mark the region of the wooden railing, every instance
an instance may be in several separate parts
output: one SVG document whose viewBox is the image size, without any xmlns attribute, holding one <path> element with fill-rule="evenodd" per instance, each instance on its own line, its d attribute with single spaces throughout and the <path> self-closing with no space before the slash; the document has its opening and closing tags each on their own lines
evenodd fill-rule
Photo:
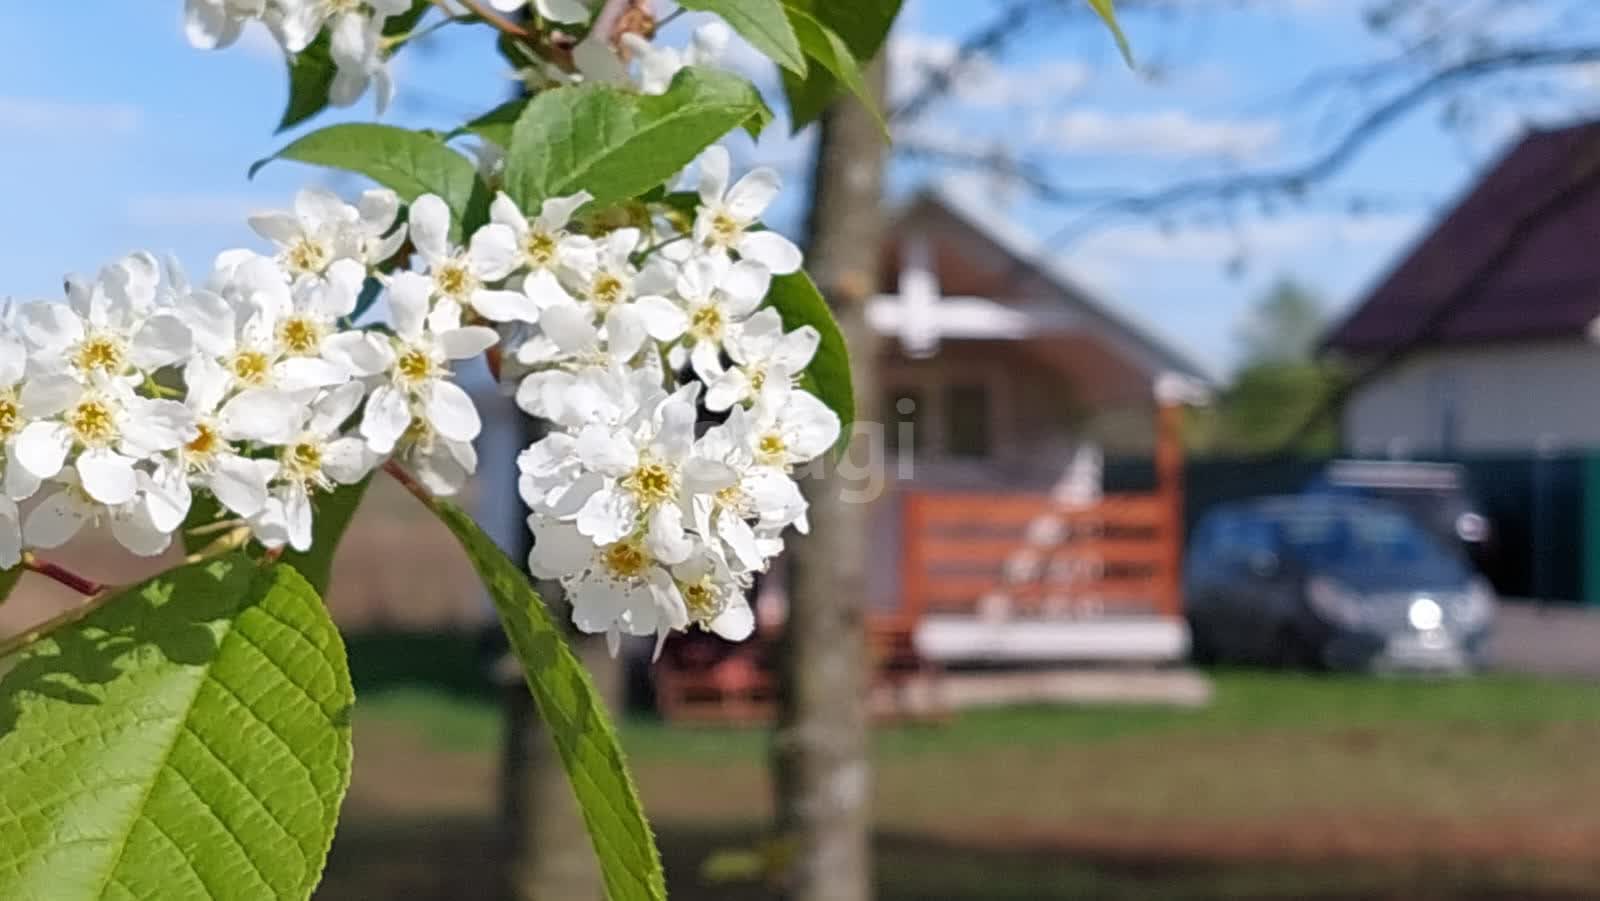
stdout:
<svg viewBox="0 0 1600 901">
<path fill-rule="evenodd" d="M 1070 510 L 1060 508 L 1044 495 L 941 493 L 907 493 L 902 499 L 901 612 L 912 623 L 928 614 L 980 615 L 988 611 L 1015 615 L 1111 613 L 1179 614 L 1178 575 L 1172 550 L 1180 526 L 1164 493 L 1116 495 L 1088 507 Z"/>
</svg>

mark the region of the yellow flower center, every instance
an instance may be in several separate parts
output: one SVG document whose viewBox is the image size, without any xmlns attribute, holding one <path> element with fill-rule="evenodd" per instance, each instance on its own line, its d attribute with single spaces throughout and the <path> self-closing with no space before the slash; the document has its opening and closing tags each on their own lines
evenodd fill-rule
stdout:
<svg viewBox="0 0 1600 901">
<path fill-rule="evenodd" d="M 706 305 L 695 310 L 690 317 L 690 333 L 699 340 L 716 341 L 721 339 L 724 329 L 724 320 L 720 309 L 714 305 Z"/>
<path fill-rule="evenodd" d="M 711 226 L 712 239 L 715 244 L 726 247 L 734 244 L 742 233 L 743 229 L 742 225 L 726 212 L 718 212 L 712 217 Z"/>
<path fill-rule="evenodd" d="M 302 316 L 292 316 L 280 323 L 277 330 L 277 338 L 286 351 L 292 355 L 303 356 L 315 354 L 320 346 L 324 333 L 323 325 L 310 317 Z"/>
<path fill-rule="evenodd" d="M 396 370 L 403 380 L 414 383 L 426 381 L 436 373 L 433 361 L 427 353 L 420 349 L 413 348 L 405 351 L 400 355 L 396 363 Z"/>
<path fill-rule="evenodd" d="M 478 280 L 463 262 L 451 261 L 442 265 L 435 274 L 435 284 L 441 294 L 460 300 L 466 300 L 479 286 Z"/>
<path fill-rule="evenodd" d="M 763 462 L 768 463 L 782 462 L 786 451 L 786 443 L 779 433 L 773 432 L 762 436 L 757 443 L 757 451 Z"/>
<path fill-rule="evenodd" d="M 201 421 L 196 424 L 197 432 L 196 436 L 185 445 L 185 449 L 190 456 L 193 463 L 202 464 L 217 453 L 224 443 L 219 433 L 212 423 Z"/>
<path fill-rule="evenodd" d="M 524 249 L 525 255 L 532 268 L 539 269 L 548 267 L 555 259 L 558 247 L 558 242 L 555 236 L 547 232 L 535 231 L 529 234 L 524 243 Z"/>
<path fill-rule="evenodd" d="M 611 272 L 602 272 L 594 280 L 591 287 L 591 297 L 594 303 L 602 307 L 607 307 L 623 299 L 626 291 L 626 286 L 620 278 Z"/>
<path fill-rule="evenodd" d="M 65 421 L 76 442 L 85 447 L 104 447 L 115 441 L 118 436 L 114 408 L 101 398 L 91 396 L 81 400 L 66 414 Z"/>
<path fill-rule="evenodd" d="M 82 371 L 98 371 L 109 374 L 120 374 L 126 365 L 126 347 L 121 340 L 113 336 L 100 333 L 90 333 L 75 348 L 72 358 L 73 366 Z"/>
<path fill-rule="evenodd" d="M 645 461 L 621 481 L 624 489 L 632 493 L 642 506 L 647 508 L 652 507 L 674 496 L 676 489 L 676 480 L 673 472 L 658 462 Z"/>
<path fill-rule="evenodd" d="M 761 391 L 764 386 L 767 376 L 765 369 L 754 369 L 749 372 L 749 381 L 752 389 L 757 392 Z"/>
<path fill-rule="evenodd" d="M 692 583 L 678 583 L 690 617 L 694 622 L 707 623 L 721 613 L 723 604 L 713 588 L 709 576 Z"/>
<path fill-rule="evenodd" d="M 12 436 L 18 429 L 21 423 L 21 410 L 15 389 L 0 389 L 0 442 Z"/>
<path fill-rule="evenodd" d="M 302 236 L 285 252 L 284 257 L 286 266 L 297 273 L 318 274 L 324 271 L 331 262 L 331 253 L 324 243 Z"/>
<path fill-rule="evenodd" d="M 239 351 L 228 361 L 227 368 L 239 382 L 252 386 L 261 386 L 267 382 L 271 371 L 271 361 L 267 355 L 259 351 Z"/>
<path fill-rule="evenodd" d="M 652 561 L 637 540 L 631 539 L 608 546 L 601 554 L 602 563 L 613 577 L 621 579 L 634 579 L 642 576 Z"/>
<path fill-rule="evenodd" d="M 738 484 L 729 486 L 718 491 L 712 496 L 715 508 L 729 512 L 742 518 L 750 514 L 752 505 L 750 500 Z"/>
<path fill-rule="evenodd" d="M 285 447 L 279 454 L 280 467 L 284 477 L 292 481 L 320 486 L 325 485 L 326 480 L 322 473 L 324 454 L 321 442 L 315 439 L 307 437 Z"/>
</svg>

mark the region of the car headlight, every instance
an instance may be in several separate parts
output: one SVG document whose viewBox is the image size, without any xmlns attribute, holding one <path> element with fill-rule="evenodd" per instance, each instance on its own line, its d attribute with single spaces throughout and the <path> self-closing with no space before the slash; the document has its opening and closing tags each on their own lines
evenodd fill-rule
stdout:
<svg viewBox="0 0 1600 901">
<path fill-rule="evenodd" d="M 1332 622 L 1349 626 L 1360 626 L 1365 618 L 1365 609 L 1360 596 L 1334 581 L 1324 577 L 1313 577 L 1307 583 L 1307 596 L 1313 610 Z"/>
<path fill-rule="evenodd" d="M 1470 543 L 1480 543 L 1486 541 L 1489 536 L 1489 525 L 1487 519 L 1480 514 L 1468 512 L 1458 516 L 1455 521 L 1455 532 L 1460 540 Z"/>
<path fill-rule="evenodd" d="M 1466 591 L 1460 595 L 1452 610 L 1459 625 L 1466 628 L 1475 628 L 1487 624 L 1494 616 L 1496 600 L 1492 587 L 1482 577 L 1472 579 Z"/>
</svg>

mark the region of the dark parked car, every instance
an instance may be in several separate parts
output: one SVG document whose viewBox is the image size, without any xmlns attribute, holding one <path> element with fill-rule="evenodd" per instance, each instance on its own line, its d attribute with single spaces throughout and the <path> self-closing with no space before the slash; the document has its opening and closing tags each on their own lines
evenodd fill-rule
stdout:
<svg viewBox="0 0 1600 901">
<path fill-rule="evenodd" d="M 1494 536 L 1490 521 L 1469 483 L 1465 469 L 1457 464 L 1393 460 L 1335 460 L 1306 487 L 1306 493 L 1363 497 L 1391 502 L 1407 511 L 1417 523 L 1449 543 L 1460 543 L 1480 572 L 1493 573 Z"/>
<path fill-rule="evenodd" d="M 1396 504 L 1354 497 L 1306 495 L 1266 498 L 1220 506 L 1204 515 L 1191 538 L 1185 568 L 1185 598 L 1196 662 L 1258 663 L 1300 668 L 1463 671 L 1480 665 L 1497 600 L 1456 543 L 1444 541 Z"/>
</svg>

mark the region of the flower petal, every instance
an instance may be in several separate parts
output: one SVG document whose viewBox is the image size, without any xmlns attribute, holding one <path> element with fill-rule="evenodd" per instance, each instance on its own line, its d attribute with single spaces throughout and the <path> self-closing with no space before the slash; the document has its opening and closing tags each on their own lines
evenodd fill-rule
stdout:
<svg viewBox="0 0 1600 901">
<path fill-rule="evenodd" d="M 486 281 L 498 281 L 507 277 L 521 264 L 522 252 L 515 234 L 510 227 L 493 222 L 480 228 L 471 238 L 468 260 L 474 274 Z"/>
<path fill-rule="evenodd" d="M 440 380 L 433 383 L 424 398 L 425 412 L 429 422 L 440 435 L 454 440 L 470 441 L 477 437 L 483 426 L 475 405 L 465 390 L 453 382 Z"/>
<path fill-rule="evenodd" d="M 471 307 L 490 321 L 503 322 L 521 321 L 531 323 L 539 321 L 540 312 L 537 306 L 526 294 L 518 291 L 483 289 L 474 292 L 470 299 Z"/>
<path fill-rule="evenodd" d="M 742 258 L 753 260 L 765 266 L 774 274 L 790 274 L 799 270 L 803 261 L 802 253 L 791 241 L 777 232 L 768 230 L 747 232 L 740 240 L 737 249 Z"/>
<path fill-rule="evenodd" d="M 389 454 L 411 424 L 412 418 L 409 401 L 405 392 L 389 385 L 383 385 L 374 390 L 367 400 L 359 430 L 373 452 L 380 454 Z"/>
<path fill-rule="evenodd" d="M 16 438 L 13 445 L 14 462 L 39 479 L 49 479 L 57 475 L 62 469 L 73 442 L 71 435 L 67 428 L 56 422 L 41 421 L 29 423 Z"/>
<path fill-rule="evenodd" d="M 698 189 L 702 203 L 708 206 L 720 205 L 727 188 L 731 164 L 728 151 L 720 145 L 713 145 L 705 150 L 699 158 L 700 175 Z"/>
<path fill-rule="evenodd" d="M 408 218 L 412 243 L 428 262 L 449 258 L 450 209 L 438 195 L 428 194 L 418 198 L 411 205 Z"/>
<path fill-rule="evenodd" d="M 650 337 L 658 341 L 671 341 L 681 336 L 688 327 L 688 318 L 682 308 L 663 297 L 653 295 L 641 297 L 631 305 L 638 313 L 645 329 Z"/>
<path fill-rule="evenodd" d="M 432 292 L 432 279 L 420 274 L 411 272 L 400 272 L 393 276 L 388 285 L 388 299 L 392 321 L 396 334 L 407 341 L 414 341 L 421 337 L 429 308 L 429 302 Z"/>
<path fill-rule="evenodd" d="M 304 406 L 291 395 L 281 391 L 269 389 L 248 389 L 226 402 L 217 416 L 223 437 L 229 440 L 250 440 L 272 445 L 282 445 L 292 441 L 301 429 L 304 421 Z"/>
<path fill-rule="evenodd" d="M 750 222 L 758 219 L 777 196 L 781 188 L 781 180 L 774 169 L 762 167 L 751 171 L 738 180 L 727 193 L 725 202 L 728 213 L 741 222 Z"/>
<path fill-rule="evenodd" d="M 256 515 L 265 507 L 268 496 L 268 484 L 278 471 L 278 464 L 271 460 L 255 460 L 231 454 L 218 457 L 206 482 L 207 487 L 221 504 L 236 515 L 248 518 Z"/>
<path fill-rule="evenodd" d="M 370 473 L 376 461 L 363 440 L 353 437 L 334 440 L 325 446 L 323 454 L 323 470 L 336 482 L 343 484 L 354 484 L 360 481 Z"/>
<path fill-rule="evenodd" d="M 138 487 L 138 482 L 133 459 L 106 448 L 92 448 L 80 454 L 75 464 L 83 489 L 93 499 L 109 506 L 121 505 L 133 499 Z"/>
<path fill-rule="evenodd" d="M 24 542 L 30 546 L 46 549 L 59 547 L 72 539 L 88 521 L 90 512 L 86 503 L 70 490 L 61 490 L 47 497 L 28 514 L 23 525 Z"/>
<path fill-rule="evenodd" d="M 448 359 L 455 360 L 471 359 L 499 343 L 499 334 L 493 329 L 482 326 L 469 326 L 445 331 L 436 336 L 438 345 Z"/>
</svg>

